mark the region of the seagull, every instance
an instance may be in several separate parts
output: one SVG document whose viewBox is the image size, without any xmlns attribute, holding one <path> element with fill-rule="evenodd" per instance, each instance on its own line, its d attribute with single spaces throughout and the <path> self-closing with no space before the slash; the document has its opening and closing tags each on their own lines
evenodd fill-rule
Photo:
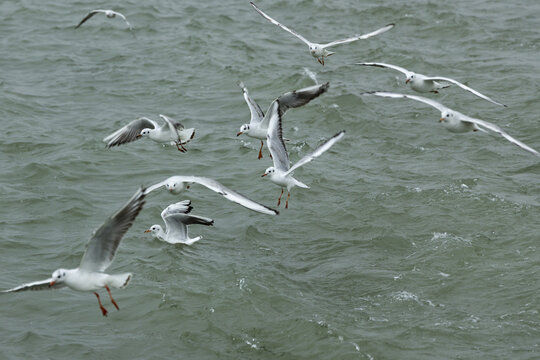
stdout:
<svg viewBox="0 0 540 360">
<path fill-rule="evenodd" d="M 395 24 L 389 24 L 379 29 L 369 33 L 333 41 L 326 44 L 313 43 L 309 41 L 301 35 L 290 29 L 269 16 L 261 10 L 252 2 L 249 2 L 259 14 L 272 23 L 295 36 L 308 45 L 311 55 L 317 59 L 320 64 L 324 66 L 324 58 L 335 54 L 325 49 L 333 46 L 368 38 L 385 32 L 393 28 Z"/>
<path fill-rule="evenodd" d="M 118 12 L 111 10 L 106 10 L 96 9 L 98 10 L 93 10 L 88 13 L 75 28 L 77 29 L 78 28 L 89 19 L 95 15 L 99 13 L 103 13 L 109 18 L 114 18 L 117 16 L 121 17 L 126 23 L 131 31 L 132 27 L 130 23 L 129 23 L 124 15 Z"/>
<path fill-rule="evenodd" d="M 389 64 L 372 62 L 362 62 L 357 65 L 371 66 L 394 69 L 405 74 L 406 78 L 405 84 L 410 83 L 412 89 L 422 93 L 429 92 L 438 93 L 438 90 L 449 87 L 451 85 L 444 85 L 439 83 L 439 81 L 451 83 L 456 85 L 487 101 L 500 106 L 507 107 L 506 105 L 496 101 L 485 95 L 453 79 L 444 77 L 436 76 L 437 77 L 427 76 L 413 72 L 398 66 Z"/>
<path fill-rule="evenodd" d="M 276 215 L 280 213 L 276 210 L 249 199 L 246 197 L 226 187 L 214 179 L 196 176 L 172 176 L 160 182 L 148 187 L 144 194 L 147 194 L 159 188 L 164 187 L 171 193 L 175 194 L 179 194 L 189 188 L 191 183 L 197 183 L 204 186 L 213 191 L 223 196 L 227 199 L 254 211 L 270 215 Z"/>
<path fill-rule="evenodd" d="M 94 233 L 87 246 L 79 267 L 74 269 L 58 269 L 52 273 L 52 277 L 46 280 L 24 284 L 2 292 L 17 292 L 31 290 L 58 289 L 66 286 L 76 291 L 93 291 L 96 297 L 103 316 L 107 316 L 108 312 L 102 304 L 99 294 L 95 291 L 105 287 L 112 303 L 119 311 L 119 307 L 111 294 L 110 287 L 119 288 L 125 288 L 132 277 L 132 273 L 109 275 L 104 272 L 111 264 L 121 240 L 132 224 L 144 205 L 145 191 L 141 187 L 125 205 L 108 219 Z"/>
<path fill-rule="evenodd" d="M 540 157 L 540 153 L 536 150 L 509 135 L 498 126 L 489 122 L 479 119 L 473 118 L 451 109 L 433 100 L 420 96 L 410 95 L 388 92 L 368 92 L 361 95 L 373 95 L 382 97 L 411 99 L 425 103 L 441 111 L 441 116 L 439 120 L 446 128 L 449 131 L 455 133 L 463 133 L 473 131 L 480 131 L 487 132 L 488 129 L 500 135 L 510 142 L 535 155 Z"/>
<path fill-rule="evenodd" d="M 282 136 L 282 120 L 280 112 L 274 112 L 269 123 L 267 137 L 267 143 L 270 151 L 274 166 L 267 168 L 262 177 L 268 176 L 271 181 L 281 187 L 281 193 L 278 199 L 277 207 L 279 205 L 284 191 L 283 188 L 286 187 L 288 191 L 285 208 L 288 208 L 288 203 L 290 196 L 290 191 L 295 185 L 304 188 L 310 188 L 293 177 L 294 170 L 303 165 L 311 161 L 325 152 L 337 142 L 342 139 L 345 134 L 345 130 L 340 131 L 312 152 L 306 155 L 291 167 L 287 151 Z"/>
<path fill-rule="evenodd" d="M 160 225 L 153 225 L 144 232 L 151 232 L 156 237 L 171 244 L 182 244 L 191 245 L 202 238 L 202 235 L 195 238 L 189 238 L 187 225 L 196 224 L 211 226 L 215 223 L 213 219 L 192 215 L 188 215 L 193 208 L 190 200 L 184 200 L 170 205 L 162 211 L 161 216 L 166 226 L 165 232 Z"/>
<path fill-rule="evenodd" d="M 184 152 L 188 150 L 182 145 L 186 144 L 195 136 L 195 128 L 185 129 L 182 124 L 164 115 L 158 115 L 166 122 L 162 125 L 146 117 L 142 117 L 132 121 L 125 126 L 104 138 L 103 142 L 107 143 L 107 148 L 120 145 L 140 139 L 142 137 L 148 137 L 155 142 L 173 145 L 175 145 L 179 151 Z"/>
<path fill-rule="evenodd" d="M 238 85 L 242 88 L 245 100 L 250 109 L 251 115 L 250 123 L 242 125 L 237 135 L 245 134 L 251 137 L 261 140 L 261 146 L 259 152 L 258 159 L 262 159 L 262 148 L 264 144 L 263 140 L 266 139 L 268 124 L 269 120 L 278 113 L 282 116 L 289 108 L 296 108 L 304 105 L 325 92 L 329 87 L 329 83 L 309 87 L 285 93 L 272 102 L 265 116 L 259 105 L 250 97 L 247 89 L 241 81 Z"/>
</svg>

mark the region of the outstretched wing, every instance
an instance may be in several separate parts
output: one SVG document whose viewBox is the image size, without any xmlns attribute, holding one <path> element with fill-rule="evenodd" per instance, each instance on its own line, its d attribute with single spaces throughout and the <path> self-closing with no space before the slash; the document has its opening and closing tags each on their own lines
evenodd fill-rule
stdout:
<svg viewBox="0 0 540 360">
<path fill-rule="evenodd" d="M 267 131 L 267 145 L 273 161 L 274 168 L 284 172 L 288 170 L 290 166 L 289 156 L 282 136 L 282 114 L 279 108 L 280 105 L 279 100 L 275 100 L 267 113 L 267 117 L 270 118 Z"/>
<path fill-rule="evenodd" d="M 309 46 L 313 45 L 312 44 L 311 42 L 306 39 L 301 35 L 290 29 L 284 25 L 280 23 L 266 14 L 261 10 L 252 2 L 250 2 L 250 3 L 259 14 L 272 23 L 276 25 L 286 31 L 295 36 L 301 40 Z"/>
<path fill-rule="evenodd" d="M 345 129 L 336 134 L 312 152 L 306 155 L 296 163 L 284 174 L 285 176 L 293 172 L 294 170 L 318 157 L 331 148 L 334 144 L 342 139 L 345 134 Z"/>
<path fill-rule="evenodd" d="M 131 25 L 128 21 L 126 17 L 122 14 L 118 12 L 114 11 L 112 11 L 114 14 L 120 17 L 125 21 L 128 26 L 130 30 L 132 30 L 132 26 Z"/>
<path fill-rule="evenodd" d="M 498 126 L 492 123 L 479 119 L 473 118 L 462 114 L 461 122 L 462 121 L 473 123 L 479 126 L 492 131 L 500 135 L 512 143 L 533 154 L 540 157 L 540 153 L 536 150 L 509 135 Z"/>
<path fill-rule="evenodd" d="M 105 12 L 102 10 L 92 10 L 94 11 L 90 11 L 80 22 L 75 28 L 77 29 L 78 28 L 89 19 L 95 15 L 96 14 L 101 12 Z"/>
<path fill-rule="evenodd" d="M 373 36 L 378 35 L 387 31 L 391 29 L 396 25 L 393 24 L 389 24 L 372 32 L 365 34 L 352 37 L 339 40 L 333 41 L 329 43 L 320 45 L 322 48 L 326 48 L 337 45 L 351 42 L 356 41 L 362 39 L 366 39 Z"/>
<path fill-rule="evenodd" d="M 443 81 L 451 83 L 456 85 L 462 88 L 463 89 L 468 91 L 479 97 L 497 105 L 505 107 L 507 107 L 507 106 L 501 103 L 496 101 L 485 95 L 459 82 L 453 79 L 444 77 L 425 77 L 425 80 L 439 81 Z"/>
<path fill-rule="evenodd" d="M 376 96 L 392 98 L 400 98 L 411 99 L 425 103 L 437 109 L 442 112 L 450 109 L 447 107 L 433 100 L 424 97 L 413 95 L 404 94 L 388 92 L 367 92 L 360 94 L 367 96 Z"/>
<path fill-rule="evenodd" d="M 134 120 L 127 125 L 118 130 L 110 135 L 104 138 L 103 141 L 107 143 L 107 147 L 117 146 L 123 144 L 134 141 L 140 138 L 139 136 L 141 131 L 146 128 L 153 129 L 157 128 L 159 125 L 152 120 L 144 117 Z"/>
<path fill-rule="evenodd" d="M 80 268 L 89 271 L 104 271 L 112 262 L 118 247 L 122 238 L 131 226 L 133 222 L 141 210 L 144 204 L 145 191 L 141 187 L 122 208 L 115 213 L 99 228 L 95 232 L 93 236 L 88 243 L 86 250 L 81 261 Z"/>
<path fill-rule="evenodd" d="M 356 63 L 357 65 L 370 66 L 393 69 L 401 72 L 405 74 L 409 73 L 410 72 L 406 69 L 395 65 L 383 63 L 371 62 L 362 62 L 360 63 Z"/>
<path fill-rule="evenodd" d="M 65 283 L 55 283 L 51 287 L 50 283 L 55 279 L 51 278 L 50 279 L 24 284 L 7 290 L 1 291 L 5 293 L 16 292 L 26 291 L 28 290 L 33 291 L 37 290 L 56 289 L 62 288 L 66 286 Z"/>
<path fill-rule="evenodd" d="M 262 121 L 264 117 L 264 113 L 260 107 L 249 95 L 247 88 L 245 87 L 243 82 L 238 82 L 238 86 L 242 89 L 244 98 L 250 110 L 251 117 L 250 121 L 250 125 L 258 124 Z"/>
</svg>

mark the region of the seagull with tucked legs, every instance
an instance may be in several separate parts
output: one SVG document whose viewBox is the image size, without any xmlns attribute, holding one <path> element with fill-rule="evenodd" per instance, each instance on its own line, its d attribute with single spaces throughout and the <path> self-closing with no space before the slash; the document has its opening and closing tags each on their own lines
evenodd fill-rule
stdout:
<svg viewBox="0 0 540 360">
<path fill-rule="evenodd" d="M 118 12 L 112 10 L 106 9 L 108 10 L 96 9 L 98 10 L 93 10 L 88 13 L 80 22 L 75 28 L 77 29 L 78 28 L 84 23 L 95 15 L 101 13 L 105 14 L 106 17 L 110 18 L 114 18 L 117 16 L 121 18 L 125 21 L 128 26 L 129 30 L 132 30 L 132 27 L 130 23 L 129 23 L 124 15 Z"/>
</svg>

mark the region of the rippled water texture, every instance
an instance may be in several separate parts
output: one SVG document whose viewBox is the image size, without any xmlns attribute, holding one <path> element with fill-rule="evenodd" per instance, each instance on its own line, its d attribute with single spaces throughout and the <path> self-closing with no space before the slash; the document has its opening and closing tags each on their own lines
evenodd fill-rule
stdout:
<svg viewBox="0 0 540 360">
<path fill-rule="evenodd" d="M 282 126 L 293 163 L 342 128 L 348 135 L 320 158 L 296 171 L 294 175 L 312 189 L 293 189 L 289 209 L 274 218 L 244 209 L 197 185 L 181 197 L 155 191 L 124 239 L 109 273 L 133 272 L 134 277 L 127 289 L 112 291 L 122 310 L 116 311 L 102 293 L 111 315 L 102 318 L 94 295 L 67 290 L 0 294 L 0 359 L 277 359 L 535 359 L 539 357 L 539 270 L 540 166 L 537 158 L 496 135 L 482 133 L 452 134 L 439 125 L 439 111 L 414 101 L 360 97 L 361 92 L 375 90 L 411 92 L 398 72 L 354 65 L 358 61 L 388 62 L 427 74 L 450 76 L 510 106 L 503 109 L 457 88 L 426 95 L 468 115 L 491 121 L 532 147 L 539 148 L 540 76 L 538 23 L 540 4 L 537 0 L 496 1 L 258 1 L 259 7 L 308 38 L 320 43 L 371 31 L 393 21 L 396 28 L 380 36 L 334 48 L 324 67 L 309 55 L 306 45 L 260 17 L 247 2 L 177 1 L 69 2 L 3 0 L 0 4 L 0 164 L 0 223 L 1 289 L 46 278 L 58 267 L 76 267 L 93 230 L 126 201 L 139 185 L 150 185 L 174 174 L 210 176 L 260 202 L 275 206 L 280 189 L 260 176 L 271 163 L 266 148 L 263 160 L 257 160 L 258 141 L 235 134 L 250 115 L 236 82 L 243 81 L 264 110 L 282 92 L 330 80 L 330 91 L 303 108 L 289 111 Z M 160 112 L 198 130 L 186 153 L 145 140 L 107 150 L 100 139 L 140 115 L 156 119 Z M 143 230 L 162 221 L 159 213 L 166 205 L 187 198 L 193 200 L 194 214 L 214 218 L 214 227 L 193 226 L 191 234 L 205 237 L 192 247 L 170 245 L 147 237 Z M 75 31 L 74 27 L 91 8 L 112 8 L 125 14 L 135 29 L 131 33 L 122 20 L 96 16 Z"/>
</svg>

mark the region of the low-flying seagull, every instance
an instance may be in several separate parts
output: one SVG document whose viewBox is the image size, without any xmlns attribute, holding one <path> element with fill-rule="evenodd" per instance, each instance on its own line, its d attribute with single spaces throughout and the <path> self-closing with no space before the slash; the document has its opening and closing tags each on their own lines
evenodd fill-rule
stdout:
<svg viewBox="0 0 540 360">
<path fill-rule="evenodd" d="M 130 23 L 129 23 L 124 15 L 118 12 L 112 10 L 108 10 L 96 9 L 98 10 L 93 10 L 88 13 L 80 22 L 75 28 L 78 28 L 89 19 L 95 15 L 99 13 L 103 13 L 104 14 L 109 18 L 114 18 L 117 16 L 121 17 L 126 23 L 131 31 L 132 27 Z"/>
<path fill-rule="evenodd" d="M 193 208 L 190 200 L 184 200 L 170 205 L 162 211 L 161 215 L 166 227 L 165 232 L 160 225 L 153 225 L 144 232 L 151 232 L 153 236 L 171 244 L 183 244 L 190 245 L 203 238 L 201 235 L 194 238 L 189 238 L 188 233 L 188 225 L 197 224 L 208 226 L 212 226 L 215 221 L 209 218 L 192 215 L 189 214 Z"/>
<path fill-rule="evenodd" d="M 195 128 L 185 129 L 181 123 L 161 114 L 159 115 L 165 122 L 161 126 L 155 121 L 145 117 L 142 117 L 132 121 L 125 126 L 104 138 L 103 142 L 107 143 L 107 147 L 117 146 L 137 140 L 143 137 L 147 137 L 156 142 L 164 144 L 176 145 L 177 149 L 182 152 L 188 151 L 183 145 L 187 144 L 195 136 Z"/>
<path fill-rule="evenodd" d="M 288 154 L 282 135 L 282 120 L 280 114 L 277 112 L 270 118 L 267 137 L 267 142 L 272 158 L 274 166 L 267 168 L 262 177 L 268 176 L 271 181 L 281 187 L 281 193 L 278 199 L 277 207 L 279 206 L 285 187 L 288 191 L 285 208 L 288 208 L 288 204 L 291 189 L 295 186 L 310 188 L 293 177 L 294 170 L 303 165 L 311 161 L 325 152 L 337 142 L 342 139 L 345 134 L 345 130 L 340 131 L 312 152 L 306 155 L 291 167 Z"/>
<path fill-rule="evenodd" d="M 259 152 L 258 159 L 262 159 L 262 150 L 267 134 L 268 124 L 270 119 L 277 114 L 282 117 L 288 109 L 303 106 L 315 98 L 326 92 L 329 87 L 329 82 L 321 85 L 317 85 L 285 93 L 272 102 L 265 116 L 260 107 L 249 95 L 247 88 L 245 88 L 243 83 L 238 84 L 243 89 L 244 98 L 250 109 L 251 115 L 250 123 L 242 125 L 237 135 L 245 134 L 251 137 L 261 140 L 261 146 Z"/>
<path fill-rule="evenodd" d="M 66 286 L 76 291 L 93 291 L 98 301 L 102 313 L 105 317 L 108 312 L 102 304 L 99 294 L 95 291 L 105 287 L 112 303 L 119 311 L 119 307 L 111 294 L 110 287 L 119 288 L 126 287 L 132 276 L 132 273 L 109 275 L 104 272 L 112 262 L 121 240 L 130 227 L 144 205 L 145 190 L 140 188 L 125 205 L 108 219 L 94 233 L 87 246 L 79 267 L 74 269 L 58 269 L 52 273 L 52 277 L 46 280 L 29 283 L 4 291 L 5 292 L 17 292 L 31 290 L 58 289 Z"/>
<path fill-rule="evenodd" d="M 191 184 L 196 183 L 202 185 L 211 190 L 223 196 L 227 199 L 254 211 L 266 214 L 273 215 L 280 214 L 277 210 L 268 207 L 252 200 L 239 193 L 232 190 L 226 187 L 214 179 L 196 176 L 172 176 L 160 182 L 148 187 L 145 192 L 146 194 L 164 186 L 170 193 L 179 194 L 189 188 Z"/>
<path fill-rule="evenodd" d="M 407 70 L 407 69 L 394 65 L 382 63 L 370 62 L 363 62 L 361 63 L 356 63 L 359 65 L 370 66 L 393 69 L 402 72 L 406 77 L 405 83 L 410 84 L 412 89 L 420 93 L 431 92 L 438 93 L 438 90 L 449 87 L 449 85 L 438 83 L 443 82 L 454 84 L 485 100 L 497 105 L 506 107 L 506 105 L 496 101 L 485 95 L 453 79 L 445 77 L 435 76 L 427 76 Z"/>
<path fill-rule="evenodd" d="M 451 109 L 433 100 L 419 96 L 402 94 L 389 92 L 368 92 L 361 95 L 369 95 L 391 98 L 402 98 L 415 100 L 429 105 L 437 109 L 441 112 L 441 116 L 439 120 L 446 128 L 448 131 L 456 133 L 463 133 L 473 131 L 480 131 L 487 132 L 486 130 L 492 131 L 500 135 L 512 143 L 527 151 L 539 157 L 540 153 L 536 150 L 509 135 L 495 124 L 479 119 L 473 118 Z"/>
<path fill-rule="evenodd" d="M 267 20 L 293 35 L 295 36 L 308 45 L 311 55 L 316 58 L 321 65 L 324 65 L 324 58 L 335 54 L 326 49 L 330 47 L 372 37 L 373 36 L 381 34 L 393 28 L 395 24 L 389 24 L 379 29 L 369 33 L 333 41 L 325 44 L 313 43 L 309 41 L 301 35 L 290 29 L 269 16 L 261 10 L 252 2 L 250 2 L 256 11 Z"/>
</svg>

